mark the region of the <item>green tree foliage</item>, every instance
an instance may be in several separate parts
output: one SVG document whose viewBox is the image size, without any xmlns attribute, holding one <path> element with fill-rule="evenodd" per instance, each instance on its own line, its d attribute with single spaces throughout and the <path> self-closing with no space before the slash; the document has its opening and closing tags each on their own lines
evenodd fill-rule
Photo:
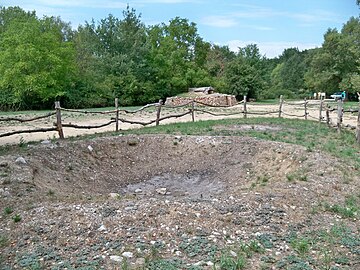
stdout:
<svg viewBox="0 0 360 270">
<path fill-rule="evenodd" d="M 26 12 L 18 7 L 0 7 L 0 109 L 24 109 L 51 108 L 54 100 L 60 100 L 64 106 L 75 108 L 113 105 L 114 97 L 119 97 L 121 105 L 138 105 L 152 102 L 187 91 L 189 87 L 212 86 L 220 92 L 233 94 L 242 99 L 242 94 L 252 98 L 276 98 L 280 95 L 287 97 L 302 97 L 311 92 L 325 91 L 329 94 L 340 89 L 346 90 L 350 93 L 360 92 L 360 25 L 359 18 L 351 18 L 340 30 L 330 29 L 325 33 L 322 47 L 301 52 L 296 48 L 287 48 L 279 58 L 268 59 L 261 55 L 256 44 L 251 44 L 234 53 L 226 46 L 215 45 L 203 40 L 198 33 L 196 24 L 187 19 L 176 17 L 168 22 L 146 27 L 134 9 L 126 8 L 121 19 L 110 14 L 102 20 L 86 22 L 75 30 L 57 17 L 38 18 L 34 12 Z"/>
<path fill-rule="evenodd" d="M 357 78 L 359 73 L 360 45 L 360 23 L 359 18 L 352 17 L 343 27 L 340 33 L 335 29 L 330 29 L 325 33 L 323 46 L 316 51 L 310 64 L 310 69 L 305 76 L 306 83 L 309 88 L 318 91 L 322 91 L 330 94 L 340 89 L 348 91 L 351 94 L 359 90 L 357 83 Z"/>
<path fill-rule="evenodd" d="M 48 105 L 65 94 L 66 89 L 71 86 L 72 79 L 75 71 L 74 64 L 74 52 L 72 43 L 66 39 L 70 37 L 70 28 L 59 19 L 52 17 L 48 17 L 38 20 L 33 13 L 21 13 L 18 8 L 8 9 L 2 8 L 2 14 L 6 17 L 12 17 L 11 21 L 7 19 L 2 27 L 3 31 L 1 34 L 0 49 L 0 88 L 2 99 L 1 103 L 3 108 L 14 108 L 18 107 L 27 108 L 40 108 Z"/>
<path fill-rule="evenodd" d="M 148 32 L 151 46 L 150 64 L 154 73 L 154 85 L 161 97 L 175 95 L 185 91 L 190 87 L 202 86 L 211 84 L 211 79 L 206 68 L 207 58 L 208 53 L 211 47 L 209 43 L 205 42 L 199 37 L 195 23 L 190 23 L 187 19 L 177 18 L 170 20 L 169 25 L 163 24 L 154 26 L 149 28 Z"/>
<path fill-rule="evenodd" d="M 244 94 L 251 98 L 257 98 L 260 93 L 265 89 L 264 68 L 263 62 L 263 58 L 260 53 L 258 47 L 254 43 L 243 48 L 239 48 L 239 51 L 235 59 L 228 64 L 225 75 L 226 77 L 227 88 L 227 92 L 232 94 L 239 98 L 241 98 Z"/>
</svg>

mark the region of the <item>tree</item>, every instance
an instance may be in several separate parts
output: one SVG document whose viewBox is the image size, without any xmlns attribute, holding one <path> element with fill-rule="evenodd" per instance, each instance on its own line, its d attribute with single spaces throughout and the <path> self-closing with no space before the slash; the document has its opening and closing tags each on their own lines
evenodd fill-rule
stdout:
<svg viewBox="0 0 360 270">
<path fill-rule="evenodd" d="M 263 58 L 260 54 L 258 47 L 254 43 L 243 48 L 239 48 L 239 51 L 236 57 L 227 67 L 225 75 L 226 76 L 227 88 L 226 92 L 234 95 L 238 98 L 241 98 L 244 94 L 251 98 L 257 98 L 260 94 L 265 88 Z"/>
<path fill-rule="evenodd" d="M 73 45 L 64 34 L 66 33 L 70 36 L 69 28 L 68 24 L 62 22 L 59 18 L 51 17 L 46 17 L 40 21 L 33 13 L 21 13 L 19 9 L 2 10 L 5 14 L 9 15 L 12 19 L 3 24 L 0 43 L 0 94 L 3 98 L 0 102 L 4 108 L 25 108 L 32 109 L 49 107 L 54 100 L 64 96 L 67 90 L 71 85 L 75 73 Z"/>
<path fill-rule="evenodd" d="M 317 91 L 321 91 L 330 94 L 341 89 L 353 93 L 356 91 L 351 82 L 353 77 L 358 75 L 360 54 L 360 23 L 359 18 L 352 18 L 343 26 L 341 33 L 334 29 L 329 29 L 324 36 L 324 42 L 322 48 L 316 51 L 310 64 L 310 70 L 306 73 L 305 78 L 307 86 Z"/>
</svg>

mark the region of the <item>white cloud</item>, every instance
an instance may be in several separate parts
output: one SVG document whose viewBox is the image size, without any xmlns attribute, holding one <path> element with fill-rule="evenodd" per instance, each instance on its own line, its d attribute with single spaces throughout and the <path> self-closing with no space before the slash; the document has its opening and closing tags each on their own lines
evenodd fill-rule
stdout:
<svg viewBox="0 0 360 270">
<path fill-rule="evenodd" d="M 222 16 L 208 16 L 201 19 L 202 24 L 210 26 L 224 28 L 236 26 L 237 24 L 236 20 L 233 19 L 233 18 Z"/>
<path fill-rule="evenodd" d="M 302 50 L 314 48 L 321 46 L 321 44 L 308 43 L 294 42 L 267 42 L 247 41 L 235 40 L 228 41 L 227 44 L 221 44 L 224 45 L 228 45 L 231 51 L 237 52 L 239 47 L 245 47 L 246 45 L 253 44 L 257 44 L 261 54 L 264 55 L 269 58 L 273 58 L 278 56 L 281 55 L 284 50 L 284 49 L 297 47 L 300 50 Z"/>
</svg>

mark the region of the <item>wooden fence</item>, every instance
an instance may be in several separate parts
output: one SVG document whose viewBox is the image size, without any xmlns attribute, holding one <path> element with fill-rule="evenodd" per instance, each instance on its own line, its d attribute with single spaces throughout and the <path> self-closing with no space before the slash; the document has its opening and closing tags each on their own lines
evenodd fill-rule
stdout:
<svg viewBox="0 0 360 270">
<path fill-rule="evenodd" d="M 180 118 L 190 114 L 193 122 L 196 120 L 196 113 L 206 114 L 219 117 L 238 116 L 242 115 L 245 119 L 250 116 L 260 116 L 273 115 L 278 117 L 301 118 L 306 120 L 310 119 L 322 122 L 326 122 L 328 126 L 335 126 L 340 133 L 342 128 L 355 129 L 357 141 L 360 145 L 360 96 L 359 99 L 359 108 L 356 110 L 344 110 L 343 105 L 343 101 L 339 100 L 337 102 L 331 99 L 311 100 L 306 100 L 298 102 L 289 102 L 280 97 L 278 106 L 276 110 L 261 110 L 266 104 L 256 104 L 247 102 L 246 95 L 243 99 L 237 106 L 230 107 L 228 106 L 213 106 L 194 100 L 179 106 L 172 106 L 166 105 L 160 100 L 156 103 L 146 105 L 136 110 L 119 109 L 117 97 L 115 100 L 115 106 L 114 110 L 96 112 L 96 111 L 79 110 L 62 108 L 59 101 L 55 102 L 55 111 L 42 116 L 27 119 L 11 117 L 7 118 L 0 118 L 0 122 L 18 122 L 22 123 L 34 121 L 56 115 L 56 121 L 51 128 L 38 128 L 23 130 L 18 130 L 0 134 L 0 138 L 25 133 L 29 133 L 57 131 L 60 139 L 64 139 L 65 137 L 63 128 L 88 129 L 95 129 L 104 127 L 115 124 L 115 131 L 119 131 L 121 123 L 125 123 L 146 126 L 154 124 L 159 125 L 162 121 L 173 118 Z M 81 125 L 69 123 L 65 123 L 61 114 L 67 112 L 85 114 L 97 114 L 110 115 L 109 121 L 105 123 L 96 125 Z M 155 115 L 154 119 L 145 122 L 137 120 L 126 119 L 126 116 L 140 113 L 150 108 Z M 357 126 L 343 125 L 343 121 L 344 113 L 357 113 Z M 166 109 L 173 110 L 183 109 L 182 112 L 174 114 L 164 114 Z M 336 124 L 330 118 L 330 113 L 337 112 Z M 319 112 L 317 117 L 310 115 L 309 111 L 314 112 L 314 108 Z M 291 112 L 287 111 L 288 106 L 292 108 Z M 293 111 L 297 112 L 295 115 Z M 257 106 L 260 110 L 256 109 Z M 215 111 L 221 109 L 221 111 Z"/>
</svg>

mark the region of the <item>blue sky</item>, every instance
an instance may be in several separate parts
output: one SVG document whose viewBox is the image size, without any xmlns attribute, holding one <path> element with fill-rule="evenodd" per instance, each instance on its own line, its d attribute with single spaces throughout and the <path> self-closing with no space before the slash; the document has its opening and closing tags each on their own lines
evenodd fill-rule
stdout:
<svg viewBox="0 0 360 270">
<path fill-rule="evenodd" d="M 274 57 L 280 54 L 286 48 L 297 46 L 300 50 L 322 46 L 323 35 L 328 28 L 334 28 L 341 29 L 342 25 L 352 16 L 359 16 L 360 11 L 354 0 L 223 0 L 215 0 L 211 1 L 201 0 L 69 0 L 1 0 L 0 5 L 5 6 L 19 6 L 26 10 L 36 10 L 38 16 L 60 16 L 64 21 L 71 22 L 73 28 L 93 18 L 97 21 L 105 17 L 110 13 L 117 17 L 122 18 L 122 12 L 127 4 L 141 14 L 142 21 L 147 25 L 157 24 L 163 22 L 167 23 L 171 19 L 179 16 L 197 24 L 198 32 L 203 39 L 216 44 L 227 45 L 234 51 L 251 43 L 258 44 L 260 51 L 268 57 Z"/>
</svg>

